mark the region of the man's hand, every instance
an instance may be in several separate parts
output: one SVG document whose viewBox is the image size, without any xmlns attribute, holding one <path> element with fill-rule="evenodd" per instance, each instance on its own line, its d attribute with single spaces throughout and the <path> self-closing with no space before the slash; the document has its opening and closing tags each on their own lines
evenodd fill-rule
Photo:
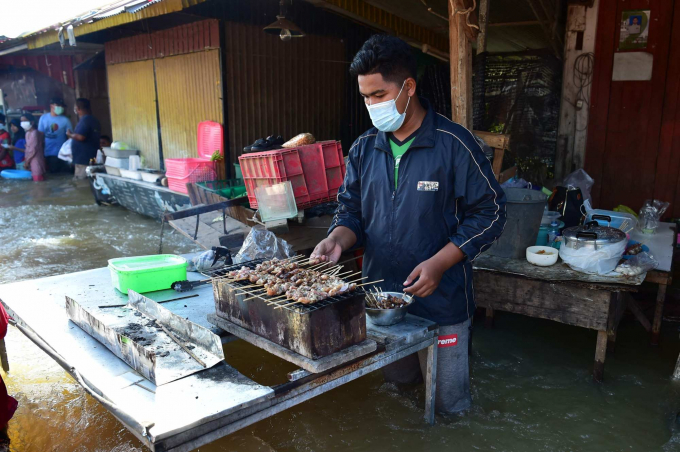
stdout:
<svg viewBox="0 0 680 452">
<path fill-rule="evenodd" d="M 404 292 L 411 294 L 418 297 L 426 297 L 432 294 L 438 286 L 444 273 L 450 268 L 462 261 L 465 257 L 462 251 L 452 243 L 448 243 L 445 247 L 440 250 L 436 255 L 420 264 L 413 270 L 404 283 L 404 286 L 411 286 L 405 288 Z"/>
<path fill-rule="evenodd" d="M 68 138 L 72 138 L 73 136 L 73 132 L 69 129 L 67 129 L 66 134 Z"/>
<path fill-rule="evenodd" d="M 329 262 L 337 263 L 340 257 L 343 250 L 341 244 L 333 237 L 328 237 L 317 244 L 317 245 L 311 255 L 311 258 L 317 258 L 324 262 Z"/>
<path fill-rule="evenodd" d="M 409 286 L 404 289 L 405 292 L 421 298 L 427 297 L 435 291 L 439 284 L 443 275 L 447 268 L 434 259 L 429 259 L 415 267 L 404 283 L 404 286 Z M 413 283 L 417 278 L 417 282 Z"/>
</svg>

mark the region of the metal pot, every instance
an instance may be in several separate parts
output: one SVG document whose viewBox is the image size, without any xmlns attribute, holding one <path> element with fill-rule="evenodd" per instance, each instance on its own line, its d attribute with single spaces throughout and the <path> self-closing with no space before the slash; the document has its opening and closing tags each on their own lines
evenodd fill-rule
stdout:
<svg viewBox="0 0 680 452">
<path fill-rule="evenodd" d="M 627 239 L 626 233 L 616 228 L 601 226 L 595 221 L 586 223 L 584 226 L 576 226 L 567 228 L 563 230 L 563 246 L 577 250 L 583 248 L 597 250 L 607 246 L 615 245 Z"/>
</svg>

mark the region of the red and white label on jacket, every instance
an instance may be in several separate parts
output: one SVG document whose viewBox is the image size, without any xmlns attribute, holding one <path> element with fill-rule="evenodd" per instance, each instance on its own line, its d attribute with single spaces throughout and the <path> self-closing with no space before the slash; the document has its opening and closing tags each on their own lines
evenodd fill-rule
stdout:
<svg viewBox="0 0 680 452">
<path fill-rule="evenodd" d="M 444 335 L 438 336 L 438 348 L 456 346 L 458 343 L 458 335 L 456 334 L 453 334 L 449 335 Z"/>
</svg>

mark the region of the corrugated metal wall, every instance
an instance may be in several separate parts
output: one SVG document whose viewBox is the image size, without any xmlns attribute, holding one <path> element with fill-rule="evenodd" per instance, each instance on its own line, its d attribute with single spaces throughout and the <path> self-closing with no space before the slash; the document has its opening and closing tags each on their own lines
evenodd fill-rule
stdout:
<svg viewBox="0 0 680 452">
<path fill-rule="evenodd" d="M 214 19 L 195 22 L 172 28 L 147 34 L 142 34 L 105 43 L 106 64 L 112 64 L 178 55 L 194 52 L 203 51 L 210 48 L 219 48 L 219 21 Z"/>
<path fill-rule="evenodd" d="M 236 162 L 244 146 L 259 138 L 273 134 L 282 135 L 286 140 L 301 132 L 311 132 L 318 140 L 339 139 L 341 131 L 346 95 L 347 64 L 345 44 L 340 38 L 310 35 L 304 38 L 283 42 L 278 37 L 263 33 L 261 26 L 232 22 L 225 22 L 225 48 L 227 71 L 225 78 L 227 97 L 229 142 L 232 161 Z"/>
<path fill-rule="evenodd" d="M 158 146 L 158 138 L 154 80 L 152 60 L 141 61 L 107 66 L 107 74 L 109 89 L 112 132 L 114 139 L 125 142 L 132 146 L 141 150 L 141 154 L 145 159 L 147 167 L 160 168 Z"/>
<path fill-rule="evenodd" d="M 156 71 L 163 150 L 164 158 L 196 157 L 197 127 L 199 122 L 208 120 L 223 123 L 220 50 L 212 50 L 164 58 L 156 60 Z"/>
</svg>

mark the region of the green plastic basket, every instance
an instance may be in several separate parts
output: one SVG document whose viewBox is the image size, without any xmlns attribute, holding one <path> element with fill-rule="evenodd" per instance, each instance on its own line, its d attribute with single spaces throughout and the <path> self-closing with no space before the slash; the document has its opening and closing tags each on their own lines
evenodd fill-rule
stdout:
<svg viewBox="0 0 680 452">
<path fill-rule="evenodd" d="M 108 261 L 113 287 L 126 295 L 129 289 L 141 293 L 170 289 L 173 282 L 187 280 L 187 261 L 183 257 L 169 254 L 161 255 L 140 256 L 112 259 Z"/>
<path fill-rule="evenodd" d="M 197 184 L 206 190 L 229 199 L 237 198 L 246 194 L 246 188 L 242 179 L 231 179 L 227 180 L 221 180 L 198 182 Z"/>
</svg>

